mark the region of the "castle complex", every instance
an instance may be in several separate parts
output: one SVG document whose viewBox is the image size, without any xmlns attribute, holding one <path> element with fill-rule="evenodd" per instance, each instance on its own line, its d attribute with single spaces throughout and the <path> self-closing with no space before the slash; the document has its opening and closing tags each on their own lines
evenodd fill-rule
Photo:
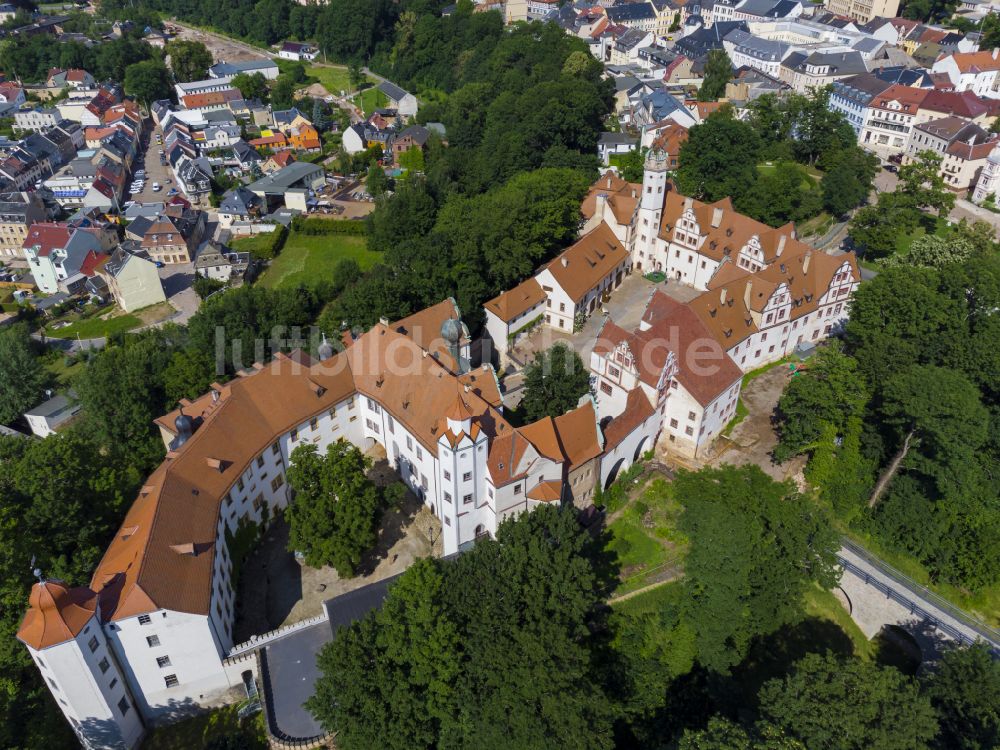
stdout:
<svg viewBox="0 0 1000 750">
<path fill-rule="evenodd" d="M 505 417 L 500 389 L 492 366 L 469 367 L 469 336 L 451 299 L 393 324 L 385 320 L 347 344 L 338 355 L 325 342 L 316 361 L 298 351 L 252 368 L 157 421 L 166 447 L 165 459 L 142 488 L 86 588 L 42 580 L 34 587 L 19 635 L 85 747 L 136 747 L 149 725 L 194 709 L 228 702 L 244 683 L 246 666 L 231 659 L 235 607 L 230 540 L 242 524 L 265 524 L 291 500 L 285 477 L 292 453 L 299 445 L 327 446 L 341 438 L 366 451 L 378 447 L 411 490 L 439 518 L 446 555 L 494 532 L 503 520 L 548 502 L 583 506 L 660 439 L 676 452 L 696 456 L 734 417 L 743 373 L 827 337 L 846 316 L 848 300 L 860 277 L 853 255 L 830 256 L 798 242 L 792 225 L 775 230 L 738 214 L 727 199 L 709 205 L 680 196 L 670 187 L 664 160 L 654 151 L 647 164 L 642 185 L 628 183 L 609 173 L 593 186 L 582 207 L 587 222 L 581 239 L 524 283 L 486 304 L 487 332 L 503 358 L 520 333 L 536 324 L 571 332 L 580 318 L 592 315 L 629 273 L 657 271 L 703 292 L 686 305 L 654 290 L 638 328 L 629 332 L 606 320 L 589 359 L 595 392 L 567 414 L 515 428 Z"/>
</svg>

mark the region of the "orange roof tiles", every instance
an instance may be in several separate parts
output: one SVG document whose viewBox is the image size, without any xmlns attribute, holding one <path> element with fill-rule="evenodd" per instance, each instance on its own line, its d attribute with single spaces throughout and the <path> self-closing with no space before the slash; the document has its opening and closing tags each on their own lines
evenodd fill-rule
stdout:
<svg viewBox="0 0 1000 750">
<path fill-rule="evenodd" d="M 596 213 L 597 195 L 604 195 L 609 208 L 619 224 L 628 224 L 631 220 L 637 206 L 639 202 L 642 188 L 641 184 L 628 182 L 609 169 L 593 184 L 584 198 L 581 205 L 581 211 L 585 219 L 589 219 Z"/>
<path fill-rule="evenodd" d="M 448 298 L 437 304 L 417 312 L 390 325 L 393 330 L 409 337 L 421 348 L 427 351 L 452 372 L 457 374 L 459 367 L 450 350 L 448 342 L 442 337 L 442 326 L 448 319 L 460 319 L 460 313 L 454 299 Z M 463 335 L 460 345 L 468 343 L 468 338 Z"/>
<path fill-rule="evenodd" d="M 628 260 L 628 253 L 617 237 L 608 225 L 602 222 L 599 226 L 584 236 L 558 256 L 545 267 L 574 302 L 579 302 L 596 286 L 618 266 Z"/>
<path fill-rule="evenodd" d="M 541 481 L 528 491 L 527 496 L 529 499 L 543 502 L 556 502 L 562 499 L 562 480 L 549 480 L 547 481 Z"/>
<path fill-rule="evenodd" d="M 484 306 L 487 310 L 498 316 L 504 322 L 509 323 L 533 307 L 545 301 L 547 295 L 535 278 L 531 277 L 515 287 L 486 302 Z"/>
<path fill-rule="evenodd" d="M 959 52 L 953 53 L 952 57 L 959 71 L 963 73 L 971 73 L 1000 70 L 1000 57 L 995 50 L 983 50 L 983 51 L 963 53 Z"/>
<path fill-rule="evenodd" d="M 92 590 L 82 587 L 70 589 L 60 582 L 55 580 L 36 583 L 32 588 L 29 600 L 29 608 L 17 633 L 17 638 L 37 651 L 75 638 L 95 614 L 97 603 L 97 596 Z"/>
<path fill-rule="evenodd" d="M 605 429 L 605 438 L 609 449 L 618 445 L 646 420 L 655 413 L 655 409 L 641 388 L 634 388 L 627 394 L 625 410 L 610 421 Z"/>
</svg>

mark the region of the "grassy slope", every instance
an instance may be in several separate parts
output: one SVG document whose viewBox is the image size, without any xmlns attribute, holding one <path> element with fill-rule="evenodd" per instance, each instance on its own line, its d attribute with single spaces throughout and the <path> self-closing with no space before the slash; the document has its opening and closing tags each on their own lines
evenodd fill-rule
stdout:
<svg viewBox="0 0 1000 750">
<path fill-rule="evenodd" d="M 281 253 L 271 264 L 258 283 L 267 288 L 293 287 L 299 284 L 311 285 L 320 280 L 331 278 L 335 266 L 340 259 L 353 258 L 364 269 L 370 268 L 380 257 L 378 253 L 367 249 L 365 238 L 360 236 L 342 235 L 310 236 L 292 233 L 288 238 Z"/>
</svg>

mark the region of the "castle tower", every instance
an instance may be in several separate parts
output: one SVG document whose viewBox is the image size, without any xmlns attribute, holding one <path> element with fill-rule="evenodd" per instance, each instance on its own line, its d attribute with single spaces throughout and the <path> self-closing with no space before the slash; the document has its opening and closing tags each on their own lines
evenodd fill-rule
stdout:
<svg viewBox="0 0 1000 750">
<path fill-rule="evenodd" d="M 60 582 L 41 580 L 32 587 L 28 610 L 16 635 L 27 648 L 53 696 L 85 748 L 135 748 L 145 732 L 139 711 L 102 628 L 97 594 L 87 587 L 68 588 Z"/>
<path fill-rule="evenodd" d="M 658 213 L 662 208 L 664 203 L 667 182 L 668 166 L 667 153 L 654 145 L 648 153 L 644 164 L 643 183 L 643 188 L 640 207 L 643 211 L 654 211 Z"/>
<path fill-rule="evenodd" d="M 442 538 L 445 555 L 457 551 L 461 545 L 474 541 L 478 528 L 493 532 L 495 521 L 485 489 L 487 472 L 488 437 L 466 402 L 467 392 L 464 388 L 458 390 L 454 403 L 442 416 L 438 444 L 438 485 L 441 489 L 438 514 L 442 522 Z"/>
<path fill-rule="evenodd" d="M 655 250 L 661 215 L 665 201 L 668 184 L 668 158 L 666 152 L 654 145 L 648 153 L 645 162 L 643 176 L 642 193 L 636 219 L 636 224 L 632 232 L 631 254 L 633 263 L 636 269 L 645 272 L 657 269 L 655 262 L 656 255 Z"/>
</svg>

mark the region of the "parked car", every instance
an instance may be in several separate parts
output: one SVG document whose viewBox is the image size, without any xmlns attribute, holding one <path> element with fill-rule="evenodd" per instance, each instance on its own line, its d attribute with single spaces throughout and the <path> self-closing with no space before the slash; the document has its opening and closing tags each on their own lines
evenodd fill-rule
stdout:
<svg viewBox="0 0 1000 750">
<path fill-rule="evenodd" d="M 161 190 L 161 186 L 158 182 L 154 182 L 152 186 L 152 190 L 153 192 L 157 192 Z"/>
</svg>

